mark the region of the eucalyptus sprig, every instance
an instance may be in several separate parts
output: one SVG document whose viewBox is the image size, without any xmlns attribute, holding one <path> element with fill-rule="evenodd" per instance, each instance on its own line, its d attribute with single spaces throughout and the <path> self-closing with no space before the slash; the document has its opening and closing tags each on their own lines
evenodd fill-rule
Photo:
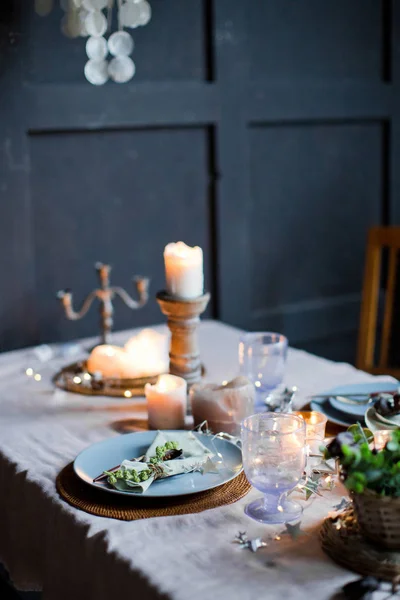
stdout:
<svg viewBox="0 0 400 600">
<path fill-rule="evenodd" d="M 152 471 L 149 469 L 145 469 L 139 472 L 134 469 L 129 469 L 123 466 L 121 468 L 115 471 L 104 471 L 104 474 L 108 475 L 108 482 L 113 485 L 117 484 L 117 480 L 130 481 L 138 484 L 147 480 L 152 475 Z"/>
<path fill-rule="evenodd" d="M 382 450 L 378 450 L 370 442 L 370 436 L 359 426 L 353 426 L 351 431 L 341 433 L 327 446 L 326 453 L 327 457 L 336 458 L 340 464 L 341 478 L 348 490 L 360 494 L 369 488 L 382 496 L 400 497 L 400 430 L 393 431 L 390 439 Z"/>
<path fill-rule="evenodd" d="M 175 441 L 168 441 L 162 446 L 157 446 L 155 452 L 156 450 L 156 455 L 150 458 L 149 462 L 153 464 L 156 464 L 165 460 L 165 457 L 168 452 L 173 450 L 177 450 L 179 447 L 179 443 Z"/>
<path fill-rule="evenodd" d="M 179 443 L 174 441 L 168 441 L 162 446 L 157 446 L 155 452 L 157 454 L 149 459 L 149 468 L 138 471 L 135 469 L 124 466 L 121 466 L 117 469 L 110 471 L 104 471 L 104 475 L 106 475 L 109 483 L 112 485 L 116 484 L 118 480 L 129 481 L 139 484 L 140 483 L 148 480 L 153 475 L 157 478 L 160 474 L 158 467 L 159 464 L 166 460 L 182 453 L 182 451 L 178 451 Z"/>
</svg>

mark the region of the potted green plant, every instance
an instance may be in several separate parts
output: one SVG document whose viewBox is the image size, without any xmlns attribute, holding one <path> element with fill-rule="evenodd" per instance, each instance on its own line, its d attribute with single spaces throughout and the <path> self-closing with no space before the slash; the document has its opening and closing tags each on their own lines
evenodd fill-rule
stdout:
<svg viewBox="0 0 400 600">
<path fill-rule="evenodd" d="M 349 431 L 338 434 L 327 447 L 325 453 L 327 458 L 336 458 L 339 464 L 340 477 L 352 497 L 355 511 L 360 529 L 364 536 L 389 549 L 400 549 L 400 430 L 393 431 L 389 440 L 382 449 L 376 449 L 367 432 L 359 426 L 354 426 Z"/>
</svg>

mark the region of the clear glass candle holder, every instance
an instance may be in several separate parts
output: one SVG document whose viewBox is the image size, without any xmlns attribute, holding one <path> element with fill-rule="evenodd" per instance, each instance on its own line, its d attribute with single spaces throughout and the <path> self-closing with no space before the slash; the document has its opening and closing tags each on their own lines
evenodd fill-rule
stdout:
<svg viewBox="0 0 400 600">
<path fill-rule="evenodd" d="M 307 440 L 311 439 L 315 440 L 319 440 L 323 441 L 325 437 L 325 433 L 327 420 L 327 417 L 321 413 L 317 411 L 296 411 L 292 413 L 303 418 L 306 424 L 306 436 Z"/>
<path fill-rule="evenodd" d="M 379 451 L 383 449 L 386 446 L 387 442 L 391 440 L 392 436 L 392 430 L 378 430 L 373 433 L 374 439 L 374 445 L 376 450 Z"/>
<path fill-rule="evenodd" d="M 246 475 L 250 483 L 257 489 L 263 493 L 263 497 L 247 505 L 245 509 L 246 514 L 257 521 L 265 523 L 278 523 L 294 521 L 301 517 L 302 507 L 298 504 L 288 499 L 287 494 L 292 491 L 302 478 L 306 463 L 306 425 L 304 419 L 292 414 L 267 412 L 249 416 L 242 423 L 241 431 L 243 464 Z"/>
<path fill-rule="evenodd" d="M 324 441 L 319 438 L 312 438 L 306 437 L 306 454 L 307 458 L 306 463 L 306 473 L 309 477 L 311 475 L 314 468 L 318 468 L 323 460 L 323 453 L 325 446 Z"/>
<path fill-rule="evenodd" d="M 269 398 L 274 390 L 282 384 L 284 375 L 287 354 L 288 342 L 287 338 L 281 334 L 268 332 L 256 332 L 254 333 L 246 333 L 240 338 L 239 347 L 239 359 L 240 373 L 251 381 L 255 387 L 256 396 L 255 401 L 256 410 L 269 406 Z"/>
</svg>

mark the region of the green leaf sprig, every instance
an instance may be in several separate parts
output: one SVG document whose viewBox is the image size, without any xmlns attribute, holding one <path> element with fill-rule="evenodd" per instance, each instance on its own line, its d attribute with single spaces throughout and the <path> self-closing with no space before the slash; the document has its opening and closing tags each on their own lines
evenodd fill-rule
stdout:
<svg viewBox="0 0 400 600">
<path fill-rule="evenodd" d="M 369 435 L 358 425 L 355 429 L 354 425 L 352 430 L 338 435 L 328 446 L 326 452 L 327 456 L 338 460 L 341 470 L 341 477 L 347 489 L 358 494 L 362 493 L 367 489 L 372 490 L 382 496 L 400 497 L 400 430 L 393 431 L 390 439 L 382 450 L 377 450 L 369 441 Z"/>
</svg>

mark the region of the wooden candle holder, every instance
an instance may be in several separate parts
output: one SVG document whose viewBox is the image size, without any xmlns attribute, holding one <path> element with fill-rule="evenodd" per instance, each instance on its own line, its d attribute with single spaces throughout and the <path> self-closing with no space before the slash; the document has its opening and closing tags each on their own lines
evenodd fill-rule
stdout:
<svg viewBox="0 0 400 600">
<path fill-rule="evenodd" d="M 170 359 L 170 373 L 186 380 L 188 387 L 201 380 L 201 365 L 197 334 L 197 328 L 200 321 L 200 316 L 205 310 L 210 299 L 210 293 L 206 292 L 201 296 L 191 299 L 183 299 L 169 294 L 165 291 L 160 291 L 156 297 L 162 313 L 167 316 L 167 323 L 171 332 Z"/>
</svg>

